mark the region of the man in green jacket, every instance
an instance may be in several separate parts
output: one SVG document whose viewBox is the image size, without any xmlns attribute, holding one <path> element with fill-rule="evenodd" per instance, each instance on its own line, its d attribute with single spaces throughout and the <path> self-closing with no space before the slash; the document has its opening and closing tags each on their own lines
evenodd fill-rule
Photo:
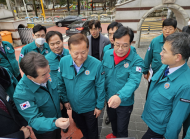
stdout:
<svg viewBox="0 0 190 139">
<path fill-rule="evenodd" d="M 33 128 L 36 135 L 37 139 L 61 139 L 61 132 L 60 128 L 62 129 L 66 129 L 69 125 L 69 119 L 67 118 L 60 118 L 61 116 L 59 96 L 57 92 L 57 86 L 53 84 L 49 74 L 50 70 L 48 62 L 43 55 L 40 54 L 36 52 L 30 52 L 24 56 L 21 60 L 20 65 L 21 68 L 24 73 L 23 77 L 17 85 L 13 96 L 14 100 L 14 101 L 19 112 L 25 119 L 28 123 L 28 125 L 32 127 Z"/>
<path fill-rule="evenodd" d="M 107 28 L 108 36 L 111 43 L 105 46 L 103 50 L 103 54 L 105 54 L 106 51 L 110 49 L 113 49 L 114 47 L 114 43 L 113 36 L 116 31 L 119 27 L 124 26 L 122 24 L 114 21 L 115 22 L 110 23 Z"/>
<path fill-rule="evenodd" d="M 28 53 L 32 51 L 38 52 L 39 53 L 45 56 L 46 55 L 52 50 L 50 49 L 48 44 L 45 41 L 46 31 L 47 31 L 45 26 L 43 26 L 39 24 L 33 27 L 33 35 L 32 33 L 34 41 L 31 43 L 30 43 L 23 47 L 20 53 L 19 60 L 19 64 L 21 60 L 27 53 Z"/>
<path fill-rule="evenodd" d="M 152 71 L 153 69 L 153 74 L 154 74 L 159 70 L 162 65 L 160 53 L 162 50 L 163 46 L 165 42 L 165 38 L 176 31 L 177 25 L 177 21 L 175 19 L 169 18 L 170 19 L 166 19 L 163 21 L 162 28 L 163 33 L 159 36 L 155 38 L 151 41 L 150 45 L 147 50 L 144 60 L 145 68 L 143 72 L 144 76 L 144 78 L 148 80 L 148 74 L 151 64 Z M 148 88 L 149 90 L 150 83 L 149 81 Z M 148 93 L 148 90 L 147 91 Z"/>
<path fill-rule="evenodd" d="M 67 55 L 69 55 L 69 53 L 68 49 L 65 49 L 63 45 L 63 37 L 61 33 L 57 31 L 49 31 L 46 35 L 46 41 L 50 47 L 51 51 L 51 52 L 44 57 L 48 60 L 50 68 L 50 76 L 52 80 L 52 82 L 56 87 L 58 84 L 58 76 L 57 78 L 59 63 L 61 58 Z M 64 105 L 62 111 L 61 109 L 62 117 L 67 118 L 68 118 L 68 116 L 66 108 L 65 109 Z M 64 132 L 66 133 L 68 131 L 68 127 L 67 129 L 63 129 Z M 63 105 L 62 101 L 61 104 L 62 105 Z"/>
<path fill-rule="evenodd" d="M 98 139 L 98 123 L 97 119 L 101 112 L 104 106 L 105 98 L 104 84 L 105 78 L 103 67 L 100 61 L 93 57 L 88 55 L 89 49 L 89 44 L 88 40 L 86 36 L 82 34 L 76 34 L 72 36 L 68 39 L 68 44 L 70 55 L 63 57 L 60 62 L 60 66 L 58 74 L 59 81 L 58 86 L 58 92 L 60 95 L 61 99 L 65 106 L 68 110 L 72 108 L 72 115 L 74 115 L 76 122 L 78 126 L 81 130 L 85 139 Z"/>
<path fill-rule="evenodd" d="M 0 66 L 5 67 L 3 68 L 8 68 L 18 81 L 21 79 L 21 76 L 19 68 L 18 61 L 16 59 L 15 55 L 15 51 L 13 47 L 10 43 L 6 41 L 2 41 L 2 38 L 0 33 Z"/>
<path fill-rule="evenodd" d="M 115 138 L 128 137 L 128 126 L 130 118 L 131 113 L 132 113 L 134 101 L 134 92 L 138 87 L 140 83 L 142 74 L 142 70 L 144 65 L 143 60 L 138 54 L 131 49 L 131 43 L 133 40 L 134 36 L 133 31 L 129 28 L 124 27 L 122 26 L 115 32 L 113 37 L 114 41 L 114 49 L 108 50 L 105 54 L 102 62 L 104 67 L 105 73 L 105 84 L 106 96 L 106 100 L 108 104 L 107 111 L 110 121 L 111 121 L 112 133 L 107 135 L 106 138 Z"/>
<path fill-rule="evenodd" d="M 149 92 L 142 116 L 143 121 L 148 125 L 148 129 L 142 138 L 143 139 L 159 138 L 172 139 L 178 139 L 178 134 L 180 133 L 182 125 L 184 121 L 190 113 L 190 79 L 189 77 L 190 73 L 190 69 L 187 64 L 186 60 L 190 57 L 190 47 L 188 46 L 190 42 L 190 38 L 187 33 L 175 33 L 168 36 L 164 44 L 162 52 L 160 54 L 163 65 L 156 73 L 152 78 L 152 81 L 150 87 Z"/>
</svg>

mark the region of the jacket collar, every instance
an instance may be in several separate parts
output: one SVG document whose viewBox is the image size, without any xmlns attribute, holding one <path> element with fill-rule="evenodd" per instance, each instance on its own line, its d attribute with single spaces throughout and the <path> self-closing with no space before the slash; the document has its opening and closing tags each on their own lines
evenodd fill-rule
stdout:
<svg viewBox="0 0 190 139">
<path fill-rule="evenodd" d="M 168 77 L 172 82 L 174 80 L 184 72 L 189 68 L 187 64 L 187 61 L 184 65 L 172 73 L 173 74 L 168 75 Z"/>
<path fill-rule="evenodd" d="M 31 43 L 32 47 L 33 50 L 38 48 L 36 45 L 35 41 L 34 41 Z M 43 44 L 44 49 L 48 49 L 48 44 L 46 43 Z"/>
<path fill-rule="evenodd" d="M 23 81 L 34 94 L 40 87 L 41 86 L 34 83 L 34 82 L 29 79 L 28 78 L 24 73 L 23 77 Z"/>
<path fill-rule="evenodd" d="M 54 60 L 57 58 L 57 55 L 53 52 L 52 51 L 50 52 L 51 56 L 50 58 Z M 65 48 L 63 48 L 63 57 L 67 55 Z"/>
<path fill-rule="evenodd" d="M 134 52 L 131 48 L 131 45 L 130 47 L 130 52 L 129 56 L 124 60 L 127 60 L 132 61 L 134 56 Z M 113 56 L 114 57 L 113 53 L 114 49 L 113 48 L 110 52 L 110 56 Z"/>
<path fill-rule="evenodd" d="M 87 57 L 87 58 L 83 64 L 81 68 L 83 67 L 87 68 L 88 66 L 88 62 L 90 58 L 89 54 Z M 70 67 L 73 66 L 73 60 L 71 56 L 70 55 L 70 60 L 69 65 Z"/>
<path fill-rule="evenodd" d="M 159 42 L 164 43 L 165 41 L 164 42 L 164 37 L 163 33 L 158 37 L 160 37 L 159 40 Z"/>
</svg>

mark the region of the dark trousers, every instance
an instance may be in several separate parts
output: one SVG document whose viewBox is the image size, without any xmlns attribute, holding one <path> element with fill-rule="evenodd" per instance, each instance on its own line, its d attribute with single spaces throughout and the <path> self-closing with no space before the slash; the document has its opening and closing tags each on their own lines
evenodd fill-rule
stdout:
<svg viewBox="0 0 190 139">
<path fill-rule="evenodd" d="M 94 116 L 94 111 L 91 111 L 86 113 L 78 114 L 74 111 L 71 111 L 74 113 L 72 113 L 76 121 L 75 121 L 78 126 L 83 134 L 83 135 L 85 138 L 86 139 L 98 139 L 98 118 L 96 118 L 95 114 Z"/>
<path fill-rule="evenodd" d="M 164 137 L 164 136 L 157 133 L 156 133 L 149 128 L 148 128 L 147 132 L 143 135 L 142 139 L 160 139 L 158 138 L 163 139 Z"/>
<path fill-rule="evenodd" d="M 35 134 L 37 139 L 61 139 L 61 129 L 55 129 L 57 130 L 47 132 L 43 134 Z"/>
<path fill-rule="evenodd" d="M 128 137 L 128 126 L 131 114 L 133 109 L 133 105 L 129 106 L 120 106 L 115 109 L 107 107 L 107 112 L 111 123 L 113 134 L 114 136 L 119 137 Z"/>
<path fill-rule="evenodd" d="M 63 118 L 68 118 L 69 117 L 67 113 L 67 109 L 65 107 L 63 103 L 63 110 L 62 108 L 61 113 Z"/>
</svg>

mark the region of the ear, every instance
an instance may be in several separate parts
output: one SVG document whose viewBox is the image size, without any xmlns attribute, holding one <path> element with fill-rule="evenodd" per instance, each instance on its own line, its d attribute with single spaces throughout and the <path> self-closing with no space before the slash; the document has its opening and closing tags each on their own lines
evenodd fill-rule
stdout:
<svg viewBox="0 0 190 139">
<path fill-rule="evenodd" d="M 181 54 L 176 54 L 176 58 L 177 56 L 176 61 L 178 62 L 182 60 L 183 60 L 183 58 Z"/>
<path fill-rule="evenodd" d="M 32 77 L 33 76 L 27 75 L 27 78 L 31 80 L 35 79 Z"/>
<path fill-rule="evenodd" d="M 35 36 L 32 32 L 33 39 L 35 39 Z"/>
</svg>

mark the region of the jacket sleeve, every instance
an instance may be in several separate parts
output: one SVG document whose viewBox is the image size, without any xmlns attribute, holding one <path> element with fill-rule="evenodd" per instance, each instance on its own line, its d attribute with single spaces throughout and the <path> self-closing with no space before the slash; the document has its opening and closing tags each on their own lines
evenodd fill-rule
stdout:
<svg viewBox="0 0 190 139">
<path fill-rule="evenodd" d="M 25 139 L 24 132 L 23 131 L 19 131 L 5 136 L 2 137 L 6 138 L 12 138 Z"/>
<path fill-rule="evenodd" d="M 97 70 L 95 82 L 95 86 L 97 95 L 97 101 L 96 108 L 101 109 L 99 110 L 103 109 L 105 100 L 105 90 L 104 86 L 105 88 L 104 82 L 105 84 L 105 72 L 104 72 L 102 63 L 100 63 L 99 68 Z"/>
<path fill-rule="evenodd" d="M 132 68 L 128 79 L 126 83 L 121 89 L 122 90 L 120 90 L 116 93 L 120 95 L 119 96 L 121 100 L 122 101 L 120 102 L 125 101 L 130 97 L 131 97 L 131 96 L 138 87 L 141 81 L 143 66 L 143 61 L 144 60 L 140 59 L 136 61 Z M 138 69 L 141 68 L 141 71 Z"/>
<path fill-rule="evenodd" d="M 20 95 L 23 93 L 19 93 L 19 94 L 19 97 L 18 95 L 14 95 L 14 101 L 18 111 L 28 123 L 31 127 L 38 131 L 52 131 L 56 129 L 58 129 L 57 128 L 54 121 L 57 119 L 56 117 L 52 118 L 47 118 L 43 116 L 43 113 L 39 112 L 39 109 L 37 105 L 33 99 L 27 99 L 26 96 L 24 96 Z M 21 109 L 20 103 L 21 104 L 26 103 L 24 102 L 28 102 L 27 107 L 27 109 L 25 106 L 25 109 Z M 16 90 L 21 92 L 23 90 Z"/>
<path fill-rule="evenodd" d="M 151 43 L 147 50 L 144 60 L 144 67 L 145 65 L 143 72 L 143 74 L 147 74 L 149 70 L 151 62 L 152 62 L 153 54 L 153 46 L 154 44 L 152 40 Z"/>
<path fill-rule="evenodd" d="M 190 112 L 190 87 L 186 87 L 183 89 L 179 90 L 179 92 L 174 99 L 173 104 L 172 113 L 170 117 L 170 119 L 167 125 L 166 129 L 166 133 L 164 135 L 165 138 L 168 139 L 178 139 L 178 136 L 180 132 L 182 125 L 185 119 L 186 119 Z M 187 102 L 185 102 L 180 99 L 183 99 Z M 187 100 L 189 101 L 186 101 Z"/>
<path fill-rule="evenodd" d="M 66 103 L 70 101 L 68 99 L 67 97 L 66 86 L 65 85 L 64 78 L 62 76 L 63 66 L 62 65 L 62 61 L 61 59 L 58 70 L 58 76 L 57 74 L 58 80 L 58 92 L 60 99 L 62 103 Z"/>
</svg>

